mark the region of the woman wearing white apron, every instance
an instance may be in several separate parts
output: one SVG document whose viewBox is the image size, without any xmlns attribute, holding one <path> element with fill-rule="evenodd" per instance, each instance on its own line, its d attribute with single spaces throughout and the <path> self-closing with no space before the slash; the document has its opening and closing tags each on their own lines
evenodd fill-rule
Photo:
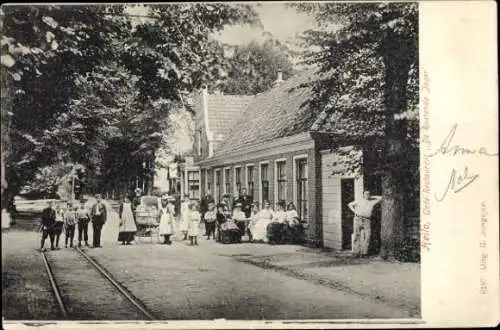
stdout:
<svg viewBox="0 0 500 330">
<path fill-rule="evenodd" d="M 120 206 L 120 217 L 119 230 L 118 241 L 122 242 L 122 245 L 129 245 L 134 239 L 135 234 L 137 230 L 137 227 L 135 223 L 134 216 L 132 209 L 132 204 L 129 198 L 125 197 L 123 202 Z"/>
<path fill-rule="evenodd" d="M 171 245 L 170 237 L 174 231 L 174 222 L 175 220 L 173 210 L 170 203 L 168 203 L 168 199 L 166 197 L 162 198 L 162 202 L 160 210 L 160 214 L 159 235 L 164 236 L 164 240 L 163 244 Z"/>
<path fill-rule="evenodd" d="M 179 228 L 183 235 L 184 235 L 183 240 L 187 240 L 189 224 L 189 195 L 184 195 L 185 199 L 184 200 L 181 204 L 180 217 L 180 224 Z"/>
</svg>

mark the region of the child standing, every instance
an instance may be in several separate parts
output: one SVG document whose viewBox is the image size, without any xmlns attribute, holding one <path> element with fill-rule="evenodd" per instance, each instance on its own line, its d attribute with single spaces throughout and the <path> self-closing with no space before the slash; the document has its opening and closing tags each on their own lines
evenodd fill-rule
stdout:
<svg viewBox="0 0 500 330">
<path fill-rule="evenodd" d="M 65 248 L 69 247 L 68 246 L 68 240 L 70 244 L 70 247 L 73 247 L 73 243 L 75 231 L 76 219 L 76 212 L 78 208 L 76 206 L 73 208 L 69 205 L 68 208 L 64 215 L 65 240 Z"/>
<path fill-rule="evenodd" d="M 180 225 L 180 230 L 184 236 L 182 240 L 187 240 L 189 223 L 189 195 L 186 194 L 184 197 L 184 201 L 181 204 Z"/>
<path fill-rule="evenodd" d="M 170 237 L 173 233 L 174 216 L 173 211 L 173 205 L 168 201 L 168 197 L 164 196 L 162 199 L 162 204 L 160 210 L 160 215 L 159 234 L 164 236 L 164 240 L 163 244 L 171 245 Z"/>
<path fill-rule="evenodd" d="M 201 215 L 198 210 L 199 208 L 196 202 L 193 201 L 189 206 L 189 210 L 188 217 L 189 221 L 188 230 L 188 234 L 190 239 L 191 245 L 198 245 L 197 238 L 199 234 L 199 228 L 201 219 Z"/>
<path fill-rule="evenodd" d="M 210 235 L 212 235 L 212 238 L 215 239 L 215 228 L 217 216 L 217 212 L 215 208 L 215 203 L 213 202 L 209 202 L 208 205 L 208 211 L 204 213 L 204 218 L 205 224 L 207 228 L 207 240 L 211 239 L 210 238 Z"/>
</svg>

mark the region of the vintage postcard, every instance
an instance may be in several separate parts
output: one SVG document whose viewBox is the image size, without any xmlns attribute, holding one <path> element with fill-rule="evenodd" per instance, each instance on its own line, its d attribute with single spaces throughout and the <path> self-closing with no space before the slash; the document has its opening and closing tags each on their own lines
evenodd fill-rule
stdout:
<svg viewBox="0 0 500 330">
<path fill-rule="evenodd" d="M 492 1 L 240 2 L 115 3 L 111 4 L 6 4 L 1 7 L 2 211 L 2 328 L 99 329 L 418 328 L 498 325 L 500 307 L 499 266 L 498 87 L 496 3 Z"/>
</svg>

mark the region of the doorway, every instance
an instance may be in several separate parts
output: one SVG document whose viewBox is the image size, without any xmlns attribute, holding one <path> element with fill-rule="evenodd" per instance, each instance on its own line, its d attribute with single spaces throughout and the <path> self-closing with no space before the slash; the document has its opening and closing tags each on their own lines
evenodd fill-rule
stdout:
<svg viewBox="0 0 500 330">
<path fill-rule="evenodd" d="M 352 178 L 342 178 L 341 181 L 341 197 L 342 231 L 342 250 L 352 250 L 353 220 L 354 216 L 353 212 L 349 209 L 348 204 L 355 199 L 355 180 Z"/>
</svg>

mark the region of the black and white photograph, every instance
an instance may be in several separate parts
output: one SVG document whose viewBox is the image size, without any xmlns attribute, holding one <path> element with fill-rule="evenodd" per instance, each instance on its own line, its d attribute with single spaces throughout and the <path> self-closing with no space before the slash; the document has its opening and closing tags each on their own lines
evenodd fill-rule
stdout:
<svg viewBox="0 0 500 330">
<path fill-rule="evenodd" d="M 2 222 L 2 315 L 5 322 L 204 321 L 355 320 L 359 323 L 376 321 L 418 325 L 422 320 L 421 253 L 429 242 L 420 238 L 430 228 L 421 224 L 421 150 L 419 36 L 419 2 L 181 2 L 175 3 L 61 4 L 7 4 L 1 6 Z"/>
</svg>

